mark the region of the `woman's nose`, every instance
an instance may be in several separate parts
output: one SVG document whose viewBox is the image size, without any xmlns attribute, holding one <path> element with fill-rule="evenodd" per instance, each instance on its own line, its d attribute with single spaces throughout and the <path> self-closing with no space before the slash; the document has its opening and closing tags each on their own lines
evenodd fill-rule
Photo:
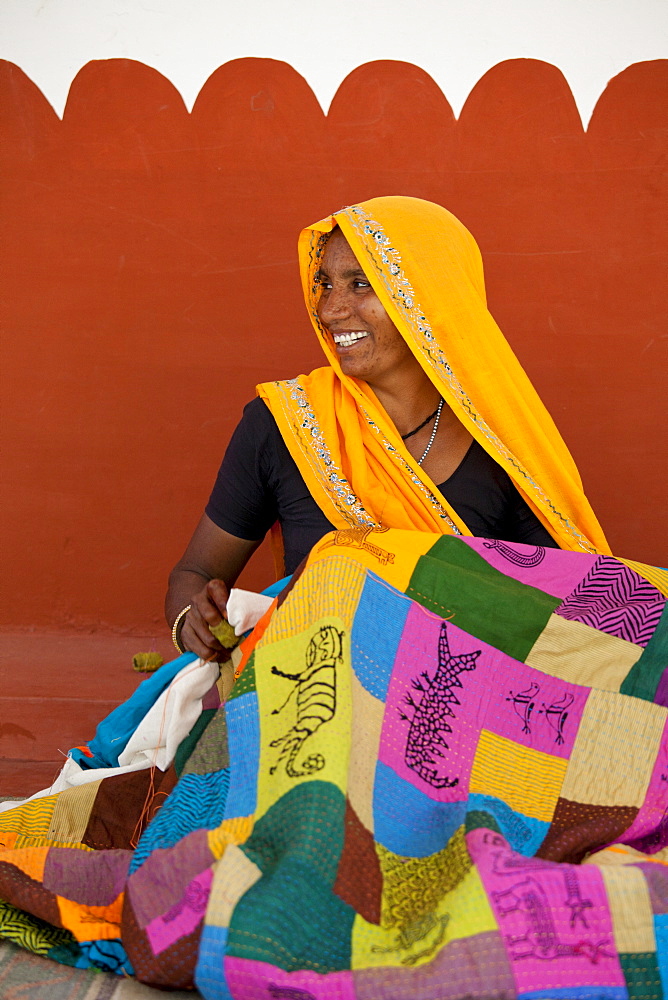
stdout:
<svg viewBox="0 0 668 1000">
<path fill-rule="evenodd" d="M 318 307 L 318 314 L 322 323 L 327 326 L 346 317 L 350 312 L 350 306 L 349 297 L 345 289 L 333 288 L 323 290 Z"/>
</svg>

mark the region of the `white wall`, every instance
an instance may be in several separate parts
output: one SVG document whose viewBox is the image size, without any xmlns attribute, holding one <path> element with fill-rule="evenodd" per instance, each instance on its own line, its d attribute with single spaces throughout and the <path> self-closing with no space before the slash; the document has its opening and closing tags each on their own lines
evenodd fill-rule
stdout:
<svg viewBox="0 0 668 1000">
<path fill-rule="evenodd" d="M 668 3 L 664 0 L 0 0 L 0 56 L 19 65 L 46 95 L 58 113 L 62 114 L 70 84 L 77 71 L 90 60 L 125 56 L 151 65 L 172 80 L 190 109 L 204 81 L 220 64 L 241 56 L 270 57 L 288 62 L 307 79 L 325 110 L 344 77 L 358 65 L 377 59 L 398 59 L 418 64 L 438 82 L 457 115 L 472 87 L 486 70 L 506 58 L 530 57 L 558 65 L 570 84 L 585 124 L 608 80 L 633 62 L 665 57 L 668 52 Z"/>
</svg>

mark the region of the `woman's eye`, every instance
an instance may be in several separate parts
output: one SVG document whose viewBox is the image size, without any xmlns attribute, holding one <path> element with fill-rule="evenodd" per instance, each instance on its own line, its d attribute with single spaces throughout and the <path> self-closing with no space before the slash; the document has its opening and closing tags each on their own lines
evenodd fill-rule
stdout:
<svg viewBox="0 0 668 1000">
<path fill-rule="evenodd" d="M 330 290 L 332 286 L 330 282 L 324 279 L 320 278 L 317 283 L 319 287 L 323 290 Z"/>
<path fill-rule="evenodd" d="M 353 284 L 355 288 L 369 289 L 370 285 L 369 282 L 361 279 L 356 279 Z"/>
</svg>

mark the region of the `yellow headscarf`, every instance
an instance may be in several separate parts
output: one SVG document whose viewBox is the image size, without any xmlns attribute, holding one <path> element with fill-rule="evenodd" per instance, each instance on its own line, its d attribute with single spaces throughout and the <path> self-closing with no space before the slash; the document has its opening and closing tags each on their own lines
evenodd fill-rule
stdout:
<svg viewBox="0 0 668 1000">
<path fill-rule="evenodd" d="M 472 534 L 407 450 L 399 434 L 366 382 L 342 374 L 331 340 L 316 316 L 319 291 L 317 276 L 329 232 L 338 224 L 389 316 L 436 388 L 479 444 L 505 469 L 528 504 L 562 549 L 610 553 L 605 537 L 585 496 L 575 463 L 551 418 L 487 308 L 481 255 L 473 237 L 452 214 L 435 204 L 411 197 L 383 197 L 345 208 L 302 231 L 299 241 L 300 269 L 307 308 L 331 366 L 289 380 L 261 384 L 256 389 L 270 409 L 313 498 L 336 528 L 372 526 Z"/>
</svg>

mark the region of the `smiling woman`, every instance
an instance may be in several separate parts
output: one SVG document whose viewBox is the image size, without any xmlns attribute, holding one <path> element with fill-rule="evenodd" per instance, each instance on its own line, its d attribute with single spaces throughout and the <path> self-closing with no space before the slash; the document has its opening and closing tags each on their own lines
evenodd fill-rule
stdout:
<svg viewBox="0 0 668 1000">
<path fill-rule="evenodd" d="M 545 409 L 487 309 L 481 258 L 475 241 L 461 223 L 442 207 L 415 198 L 389 197 L 349 207 L 301 233 L 300 258 L 306 304 L 330 365 L 306 376 L 258 386 L 258 399 L 248 404 L 223 461 L 208 506 L 181 560 L 171 574 L 165 611 L 179 647 L 205 657 L 226 655 L 209 630 L 224 617 L 229 589 L 254 550 L 275 522 L 281 528 L 285 572 L 291 574 L 319 539 L 334 528 L 407 528 L 587 551 L 608 551 L 605 539 L 585 497 L 574 462 Z"/>
</svg>

